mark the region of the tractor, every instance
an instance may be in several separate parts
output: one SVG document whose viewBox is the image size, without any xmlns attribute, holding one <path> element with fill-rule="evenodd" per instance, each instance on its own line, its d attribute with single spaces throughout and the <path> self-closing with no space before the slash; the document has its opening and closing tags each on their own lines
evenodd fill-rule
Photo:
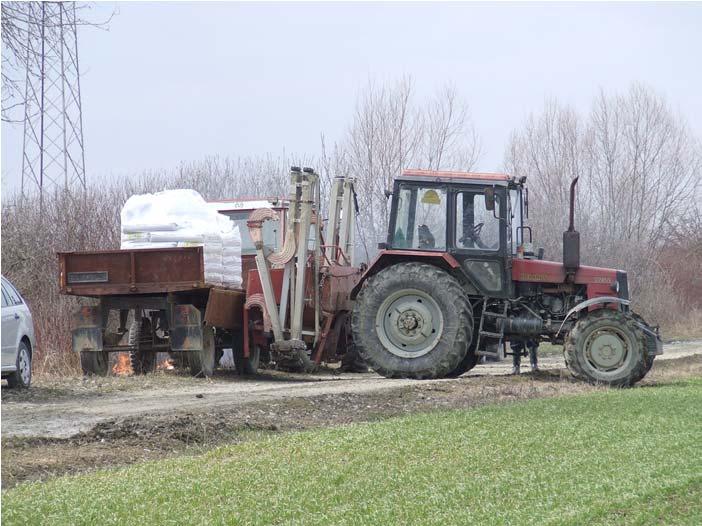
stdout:
<svg viewBox="0 0 702 526">
<path fill-rule="evenodd" d="M 531 227 L 527 226 L 528 196 L 526 177 L 516 178 L 504 174 L 406 170 L 394 180 L 387 241 L 379 244 L 380 251 L 351 292 L 354 305 L 351 322 L 354 345 L 359 354 L 375 371 L 386 377 L 425 379 L 459 376 L 474 367 L 482 355 L 500 359 L 508 353 L 506 342 L 547 341 L 564 347 L 565 363 L 575 377 L 592 383 L 623 387 L 640 381 L 652 367 L 654 357 L 663 351 L 658 329 L 630 310 L 627 275 L 625 271 L 580 265 L 580 237 L 574 226 L 576 177 L 570 185 L 570 225 L 563 235 L 563 262 L 543 260 L 543 249 L 533 252 Z"/>
</svg>

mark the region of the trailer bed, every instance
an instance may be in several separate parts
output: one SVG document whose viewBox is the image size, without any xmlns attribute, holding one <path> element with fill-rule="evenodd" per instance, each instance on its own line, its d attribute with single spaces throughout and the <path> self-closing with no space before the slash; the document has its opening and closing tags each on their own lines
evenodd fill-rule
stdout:
<svg viewBox="0 0 702 526">
<path fill-rule="evenodd" d="M 203 251 L 202 247 L 167 248 L 65 252 L 58 253 L 59 265 L 59 285 L 61 294 L 92 297 L 139 294 L 157 294 L 189 291 L 210 288 L 205 281 Z"/>
</svg>

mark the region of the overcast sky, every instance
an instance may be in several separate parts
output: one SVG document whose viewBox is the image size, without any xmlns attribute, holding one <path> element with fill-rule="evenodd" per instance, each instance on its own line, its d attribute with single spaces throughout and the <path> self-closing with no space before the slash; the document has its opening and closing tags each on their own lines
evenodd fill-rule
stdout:
<svg viewBox="0 0 702 526">
<path fill-rule="evenodd" d="M 474 4 L 434 3 L 350 4 L 123 3 L 98 6 L 94 15 L 97 20 L 114 8 L 118 10 L 107 32 L 89 28 L 79 32 L 87 178 L 112 174 L 125 175 L 168 167 L 214 154 L 229 156 L 290 152 L 318 155 L 322 131 L 330 142 L 341 137 L 350 123 L 356 95 L 370 79 L 391 82 L 406 74 L 413 76 L 418 97 L 430 94 L 449 80 L 468 103 L 484 148 L 479 169 L 498 170 L 509 134 L 531 111 L 538 111 L 546 97 L 554 96 L 585 111 L 600 86 L 608 91 L 625 90 L 632 81 L 643 81 L 662 93 L 702 136 L 702 4 Z M 2 188 L 4 192 L 20 186 L 22 126 L 2 124 Z"/>
</svg>

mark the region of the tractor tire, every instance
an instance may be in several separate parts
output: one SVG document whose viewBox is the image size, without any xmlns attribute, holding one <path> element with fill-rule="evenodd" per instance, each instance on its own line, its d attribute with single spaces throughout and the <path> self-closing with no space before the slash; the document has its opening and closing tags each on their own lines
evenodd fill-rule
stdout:
<svg viewBox="0 0 702 526">
<path fill-rule="evenodd" d="M 109 369 L 109 353 L 104 351 L 80 351 L 80 358 L 81 368 L 84 376 L 107 376 Z"/>
<path fill-rule="evenodd" d="M 564 355 L 567 367 L 575 377 L 591 383 L 616 387 L 628 387 L 641 380 L 652 366 L 653 359 L 645 340 L 645 335 L 632 316 L 612 309 L 603 308 L 589 313 L 584 317 L 577 321 L 566 338 L 564 348 Z"/>
<path fill-rule="evenodd" d="M 469 349 L 465 356 L 454 370 L 449 373 L 446 377 L 451 378 L 456 378 L 467 372 L 476 366 L 479 360 L 479 357 L 476 353 L 477 333 L 474 329 L 474 320 L 471 316 L 472 323 L 471 328 L 473 335 Z"/>
<path fill-rule="evenodd" d="M 143 317 L 140 322 L 134 320 L 130 327 L 128 337 L 128 345 L 137 349 L 129 352 L 130 361 L 133 374 L 138 375 L 153 373 L 156 368 L 156 353 L 151 349 L 152 339 L 152 326 L 149 318 Z"/>
<path fill-rule="evenodd" d="M 473 335 L 473 320 L 472 309 L 464 290 L 458 281 L 446 272 L 432 265 L 422 263 L 410 262 L 396 264 L 384 269 L 367 281 L 357 297 L 352 315 L 352 330 L 354 344 L 361 356 L 371 368 L 383 376 L 390 378 L 432 379 L 445 377 L 458 368 L 468 351 Z"/>
<path fill-rule="evenodd" d="M 214 331 L 211 326 L 203 326 L 203 349 L 199 351 L 189 351 L 186 353 L 190 369 L 191 375 L 195 377 L 212 377 L 215 366 L 215 342 Z"/>
</svg>

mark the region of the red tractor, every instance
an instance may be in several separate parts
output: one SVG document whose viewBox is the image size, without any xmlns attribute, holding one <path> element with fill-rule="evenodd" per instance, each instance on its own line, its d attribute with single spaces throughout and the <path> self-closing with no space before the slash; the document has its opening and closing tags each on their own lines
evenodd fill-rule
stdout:
<svg viewBox="0 0 702 526">
<path fill-rule="evenodd" d="M 626 271 L 580 265 L 579 235 L 573 224 L 576 177 L 570 187 L 570 225 L 563 238 L 563 263 L 543 260 L 543 249 L 534 254 L 531 248 L 531 228 L 523 224 L 529 208 L 524 176 L 519 179 L 501 174 L 406 170 L 395 180 L 387 242 L 380 245 L 381 250 L 351 293 L 355 302 L 352 318 L 353 341 L 358 351 L 373 369 L 386 377 L 427 378 L 455 377 L 473 368 L 481 355 L 501 357 L 507 342 L 547 341 L 564 345 L 565 362 L 575 377 L 591 382 L 617 386 L 630 386 L 644 377 L 663 348 L 658 331 L 630 310 Z"/>
</svg>

